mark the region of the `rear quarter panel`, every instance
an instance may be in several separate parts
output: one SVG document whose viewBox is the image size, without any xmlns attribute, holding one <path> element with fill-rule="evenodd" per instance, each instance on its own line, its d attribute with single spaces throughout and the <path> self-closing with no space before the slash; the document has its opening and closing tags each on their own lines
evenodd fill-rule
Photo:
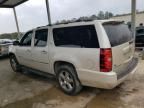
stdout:
<svg viewBox="0 0 144 108">
<path fill-rule="evenodd" d="M 51 48 L 50 52 L 51 52 L 50 56 L 51 55 L 50 59 L 51 61 L 50 65 L 51 63 L 53 68 L 54 69 L 54 63 L 57 61 L 63 61 L 68 62 L 74 65 L 77 71 L 78 70 L 88 70 L 99 71 L 99 49 L 94 49 L 78 48 L 68 48 L 56 47 L 54 48 L 55 47 Z M 53 69 L 53 73 L 54 71 Z"/>
<path fill-rule="evenodd" d="M 88 70 L 97 71 L 101 70 L 99 69 L 100 53 L 100 48 L 79 48 L 63 47 L 56 47 L 54 43 L 52 31 L 52 27 L 50 30 L 49 47 L 49 55 L 51 72 L 54 73 L 54 63 L 57 61 L 63 61 L 68 62 L 74 65 L 77 71 L 78 70 Z"/>
</svg>

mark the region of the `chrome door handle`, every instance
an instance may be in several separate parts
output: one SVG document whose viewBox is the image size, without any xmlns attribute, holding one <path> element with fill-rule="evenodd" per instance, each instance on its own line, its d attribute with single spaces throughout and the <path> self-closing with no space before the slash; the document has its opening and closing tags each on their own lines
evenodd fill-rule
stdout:
<svg viewBox="0 0 144 108">
<path fill-rule="evenodd" d="M 28 50 L 25 51 L 30 52 L 32 51 L 28 49 Z"/>
<path fill-rule="evenodd" d="M 47 51 L 44 51 L 43 49 L 42 53 L 47 54 Z"/>
</svg>

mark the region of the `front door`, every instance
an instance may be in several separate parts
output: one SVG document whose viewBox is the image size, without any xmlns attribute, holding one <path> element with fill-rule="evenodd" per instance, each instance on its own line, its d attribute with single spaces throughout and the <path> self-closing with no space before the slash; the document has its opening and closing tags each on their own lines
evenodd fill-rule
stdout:
<svg viewBox="0 0 144 108">
<path fill-rule="evenodd" d="M 48 49 L 48 29 L 38 29 L 40 30 L 36 30 L 35 33 L 33 45 L 32 50 L 33 68 L 44 72 L 49 72 L 49 64 Z"/>
<path fill-rule="evenodd" d="M 26 66 L 31 67 L 31 63 L 32 61 L 31 56 L 32 58 L 31 53 L 31 49 L 32 39 L 33 31 L 30 31 L 26 33 L 23 37 L 20 42 L 20 45 L 16 47 L 16 56 L 20 64 Z"/>
</svg>

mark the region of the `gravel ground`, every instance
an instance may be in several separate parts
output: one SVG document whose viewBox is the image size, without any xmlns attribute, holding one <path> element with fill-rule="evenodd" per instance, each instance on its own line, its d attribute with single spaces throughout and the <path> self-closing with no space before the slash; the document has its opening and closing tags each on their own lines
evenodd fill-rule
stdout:
<svg viewBox="0 0 144 108">
<path fill-rule="evenodd" d="M 143 73 L 144 67 L 144 61 L 140 59 L 138 67 L 138 71 L 134 74 L 134 76 L 129 78 L 122 84 L 116 88 L 112 90 L 105 90 L 94 88 L 86 87 L 85 86 L 83 90 L 79 95 L 75 96 L 69 96 L 60 91 L 59 87 L 57 87 L 57 84 L 54 78 L 47 78 L 33 74 L 28 73 L 22 74 L 14 73 L 11 68 L 9 62 L 8 58 L 1 58 L 0 61 L 0 108 L 144 108 L 144 71 Z M 136 56 L 141 56 L 140 53 L 136 53 Z"/>
</svg>

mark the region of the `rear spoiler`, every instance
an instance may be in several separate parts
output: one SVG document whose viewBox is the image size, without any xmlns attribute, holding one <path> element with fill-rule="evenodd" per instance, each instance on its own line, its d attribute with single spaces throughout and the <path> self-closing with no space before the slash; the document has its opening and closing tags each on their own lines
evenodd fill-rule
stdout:
<svg viewBox="0 0 144 108">
<path fill-rule="evenodd" d="M 126 22 L 122 21 L 107 21 L 109 22 L 104 22 L 103 25 L 115 25 L 124 24 Z"/>
</svg>

